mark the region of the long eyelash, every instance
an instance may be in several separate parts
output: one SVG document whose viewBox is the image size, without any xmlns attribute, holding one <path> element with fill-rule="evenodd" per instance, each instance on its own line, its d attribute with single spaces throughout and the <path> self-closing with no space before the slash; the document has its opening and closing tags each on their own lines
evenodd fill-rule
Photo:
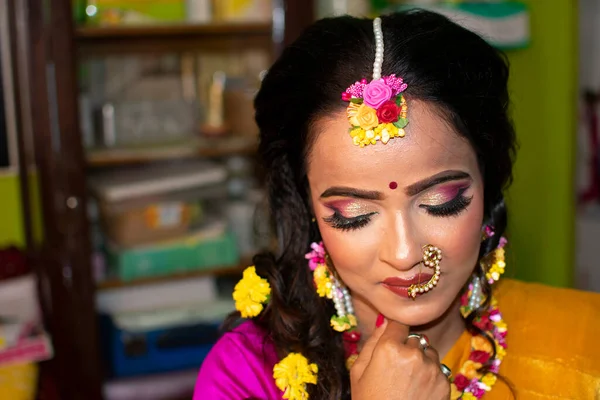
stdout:
<svg viewBox="0 0 600 400">
<path fill-rule="evenodd" d="M 371 221 L 371 217 L 377 213 L 375 212 L 351 218 L 347 218 L 342 216 L 338 211 L 334 211 L 334 214 L 328 217 L 323 218 L 324 221 L 332 226 L 333 228 L 342 230 L 343 231 L 347 231 L 359 229 L 367 225 Z"/>
<path fill-rule="evenodd" d="M 455 198 L 448 202 L 444 204 L 437 206 L 423 205 L 419 206 L 426 209 L 428 213 L 434 216 L 446 217 L 459 215 L 462 212 L 469 206 L 473 198 L 474 197 L 466 197 L 462 195 L 466 189 L 463 189 Z"/>
</svg>

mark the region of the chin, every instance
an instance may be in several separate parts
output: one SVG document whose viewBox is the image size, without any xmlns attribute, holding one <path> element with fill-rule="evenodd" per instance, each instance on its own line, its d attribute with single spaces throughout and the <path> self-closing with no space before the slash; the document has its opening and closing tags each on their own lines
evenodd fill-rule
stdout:
<svg viewBox="0 0 600 400">
<path fill-rule="evenodd" d="M 382 307 L 382 311 L 388 311 L 383 313 L 386 317 L 411 327 L 418 327 L 433 324 L 445 315 L 454 303 L 456 296 L 451 296 L 446 293 L 441 292 L 435 293 L 435 289 L 434 291 L 418 297 L 414 300 L 406 299 L 401 300 L 402 304 L 387 302 L 387 307 Z M 393 304 L 398 304 L 392 310 L 389 306 Z"/>
</svg>

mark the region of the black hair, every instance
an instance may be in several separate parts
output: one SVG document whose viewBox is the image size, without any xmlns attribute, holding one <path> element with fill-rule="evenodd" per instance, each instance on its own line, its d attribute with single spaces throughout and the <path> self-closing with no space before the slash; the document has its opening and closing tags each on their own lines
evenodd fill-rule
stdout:
<svg viewBox="0 0 600 400">
<path fill-rule="evenodd" d="M 256 320 L 269 334 L 281 357 L 292 351 L 300 352 L 319 366 L 318 384 L 308 386 L 313 399 L 346 399 L 350 397 L 349 379 L 345 364 L 342 338 L 329 327 L 329 318 L 335 311 L 331 302 L 318 297 L 313 286 L 311 273 L 304 258 L 311 242 L 319 240 L 319 232 L 311 221 L 312 216 L 305 162 L 316 133 L 313 124 L 323 116 L 347 107 L 339 95 L 353 82 L 371 75 L 375 56 L 375 44 L 372 20 L 346 16 L 321 20 L 313 24 L 291 45 L 285 49 L 266 75 L 255 100 L 256 120 L 260 130 L 259 152 L 266 172 L 269 203 L 279 242 L 279 254 L 266 253 L 258 255 L 253 259 L 259 275 L 268 279 L 272 287 L 270 303 Z M 509 71 L 505 57 L 477 35 L 435 13 L 420 10 L 396 13 L 381 17 L 385 48 L 382 75 L 397 74 L 410 85 L 405 93 L 408 100 L 418 99 L 435 106 L 460 135 L 469 141 L 476 153 L 484 182 L 484 221 L 495 228 L 496 234 L 482 243 L 480 253 L 481 258 L 496 248 L 507 223 L 507 213 L 502 192 L 512 179 L 512 167 L 515 148 L 515 134 L 508 112 L 509 99 L 507 85 Z M 491 289 L 484 278 L 484 272 L 474 265 L 474 274 L 481 279 L 485 294 L 491 294 Z M 466 322 L 469 330 L 478 331 L 469 318 Z"/>
</svg>

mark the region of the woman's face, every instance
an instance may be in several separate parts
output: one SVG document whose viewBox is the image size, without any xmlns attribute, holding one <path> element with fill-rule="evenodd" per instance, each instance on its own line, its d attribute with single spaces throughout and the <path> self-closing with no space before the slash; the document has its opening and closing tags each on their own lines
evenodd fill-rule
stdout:
<svg viewBox="0 0 600 400">
<path fill-rule="evenodd" d="M 405 138 L 395 138 L 385 145 L 381 143 L 361 148 L 353 144 L 348 132 L 349 124 L 344 111 L 317 122 L 317 137 L 308 160 L 308 176 L 313 207 L 325 246 L 340 277 L 350 289 L 355 300 L 363 302 L 389 318 L 411 326 L 425 325 L 441 317 L 452 304 L 477 263 L 483 217 L 483 183 L 474 150 L 467 140 L 457 135 L 451 126 L 427 103 L 409 100 L 408 123 Z M 428 281 L 433 271 L 422 264 L 422 247 L 430 243 L 442 250 L 441 276 L 437 287 L 413 300 L 407 297 L 408 281 Z"/>
</svg>

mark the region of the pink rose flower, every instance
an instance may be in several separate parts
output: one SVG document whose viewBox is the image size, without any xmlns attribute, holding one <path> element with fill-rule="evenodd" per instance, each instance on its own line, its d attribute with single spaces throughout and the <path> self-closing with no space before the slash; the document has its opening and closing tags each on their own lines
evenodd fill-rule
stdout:
<svg viewBox="0 0 600 400">
<path fill-rule="evenodd" d="M 363 95 L 363 99 L 365 104 L 372 108 L 377 110 L 379 107 L 390 99 L 392 95 L 392 89 L 387 85 L 385 83 L 383 79 L 379 79 L 371 82 L 365 87 Z"/>
</svg>

